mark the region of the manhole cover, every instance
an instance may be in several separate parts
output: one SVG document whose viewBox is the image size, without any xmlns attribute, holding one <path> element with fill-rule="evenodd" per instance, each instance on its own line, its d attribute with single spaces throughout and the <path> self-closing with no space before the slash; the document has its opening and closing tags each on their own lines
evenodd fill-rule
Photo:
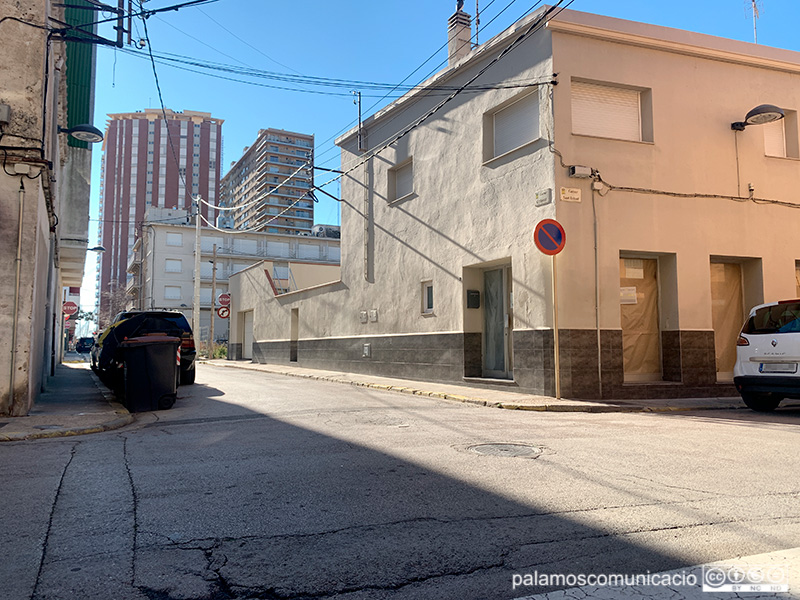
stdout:
<svg viewBox="0 0 800 600">
<path fill-rule="evenodd" d="M 486 443 L 469 446 L 467 450 L 481 455 L 492 456 L 535 458 L 542 454 L 542 449 L 531 445 L 516 443 Z"/>
</svg>

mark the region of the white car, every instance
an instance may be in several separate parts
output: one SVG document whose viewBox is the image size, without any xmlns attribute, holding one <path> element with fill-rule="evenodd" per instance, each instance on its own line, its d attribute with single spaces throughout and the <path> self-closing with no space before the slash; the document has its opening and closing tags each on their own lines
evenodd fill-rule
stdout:
<svg viewBox="0 0 800 600">
<path fill-rule="evenodd" d="M 734 383 L 748 408 L 764 412 L 774 410 L 784 398 L 800 398 L 800 373 L 797 368 L 800 361 L 800 298 L 759 305 L 751 309 L 737 342 L 737 358 L 734 370 Z"/>
</svg>

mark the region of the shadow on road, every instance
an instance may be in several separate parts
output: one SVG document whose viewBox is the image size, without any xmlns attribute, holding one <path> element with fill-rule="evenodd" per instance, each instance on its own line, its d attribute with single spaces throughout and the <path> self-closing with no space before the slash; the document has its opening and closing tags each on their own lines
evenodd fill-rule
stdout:
<svg viewBox="0 0 800 600">
<path fill-rule="evenodd" d="M 63 457 L 65 443 L 72 449 L 54 497 L 40 571 L 27 571 L 24 579 L 36 576 L 34 599 L 55 597 L 168 599 L 303 598 L 456 600 L 513 598 L 554 588 L 547 586 L 512 587 L 513 574 L 644 574 L 688 566 L 681 556 L 680 526 L 708 526 L 699 511 L 654 511 L 650 520 L 624 518 L 629 507 L 653 507 L 659 503 L 598 477 L 581 480 L 579 471 L 555 479 L 544 455 L 536 459 L 460 454 L 454 459 L 460 469 L 490 472 L 515 464 L 514 489 L 525 501 L 516 501 L 432 469 L 346 439 L 324 434 L 224 400 L 224 391 L 201 383 L 180 388 L 174 409 L 151 414 L 159 421 L 141 422 L 139 428 L 38 446 L 37 451 Z M 116 492 L 126 494 L 130 508 L 112 513 L 101 502 L 112 480 L 88 469 L 100 456 L 104 465 L 115 465 Z M 376 422 L 383 445 L 403 449 L 416 440 L 398 421 Z M 282 381 L 281 401 L 296 397 L 299 412 L 321 412 L 303 389 L 321 389 Z M 572 481 L 571 499 L 562 508 L 543 508 L 551 486 L 563 484 Z M 14 468 L 11 456 L 0 474 L 18 490 L 24 490 L 31 468 Z M 262 393 L 265 413 L 278 398 L 254 377 L 253 394 Z M 597 510 L 616 515 L 607 529 L 587 524 Z M 21 581 L 17 566 L 2 560 L 0 579 Z M 117 541 L 113 554 L 91 540 L 109 541 L 104 535 Z M 654 535 L 663 546 L 676 549 L 672 552 L 654 550 Z M 381 393 L 354 389 L 353 393 L 382 398 Z M 16 491 L 7 495 L 5 503 L 25 507 L 15 501 Z M 99 589 L 98 569 L 103 573 L 103 589 Z M 432 451 L 450 451 L 439 443 Z M 592 495 L 603 491 L 602 503 Z"/>
</svg>

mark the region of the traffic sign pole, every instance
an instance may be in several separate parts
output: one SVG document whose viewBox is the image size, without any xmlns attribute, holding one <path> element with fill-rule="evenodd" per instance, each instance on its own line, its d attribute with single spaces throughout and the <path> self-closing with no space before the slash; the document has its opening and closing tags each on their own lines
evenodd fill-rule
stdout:
<svg viewBox="0 0 800 600">
<path fill-rule="evenodd" d="M 566 233 L 560 223 L 553 219 L 544 219 L 538 223 L 534 231 L 534 241 L 537 248 L 543 253 L 552 257 L 551 266 L 553 314 L 554 349 L 555 391 L 556 400 L 561 398 L 560 381 L 560 352 L 558 318 L 557 268 L 556 261 L 556 255 L 562 251 L 566 242 Z"/>
<path fill-rule="evenodd" d="M 561 398 L 560 387 L 560 351 L 559 338 L 558 315 L 557 275 L 556 264 L 556 255 L 552 254 L 552 264 L 551 262 L 552 278 L 553 318 L 554 332 L 554 356 L 555 378 L 555 395 L 557 400 Z"/>
</svg>

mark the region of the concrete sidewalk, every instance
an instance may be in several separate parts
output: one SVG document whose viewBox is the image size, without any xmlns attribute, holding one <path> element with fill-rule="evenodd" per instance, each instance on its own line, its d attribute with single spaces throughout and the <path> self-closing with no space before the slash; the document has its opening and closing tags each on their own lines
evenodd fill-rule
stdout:
<svg viewBox="0 0 800 600">
<path fill-rule="evenodd" d="M 200 362 L 216 366 L 249 370 L 339 383 L 475 404 L 495 408 L 514 410 L 599 413 L 604 412 L 670 412 L 746 408 L 739 397 L 662 399 L 590 400 L 556 399 L 552 397 L 532 395 L 519 392 L 449 384 L 416 381 L 271 364 L 260 364 L 249 361 L 234 361 L 218 359 Z M 784 401 L 784 405 L 797 405 L 797 401 Z"/>
<path fill-rule="evenodd" d="M 56 366 L 56 376 L 50 380 L 47 391 L 40 395 L 27 417 L 0 417 L 0 442 L 71 436 L 112 430 L 133 422 L 133 417 L 122 405 L 116 402 L 113 395 L 92 372 L 88 363 L 80 354 L 71 352 L 66 355 L 64 364 Z"/>
</svg>

